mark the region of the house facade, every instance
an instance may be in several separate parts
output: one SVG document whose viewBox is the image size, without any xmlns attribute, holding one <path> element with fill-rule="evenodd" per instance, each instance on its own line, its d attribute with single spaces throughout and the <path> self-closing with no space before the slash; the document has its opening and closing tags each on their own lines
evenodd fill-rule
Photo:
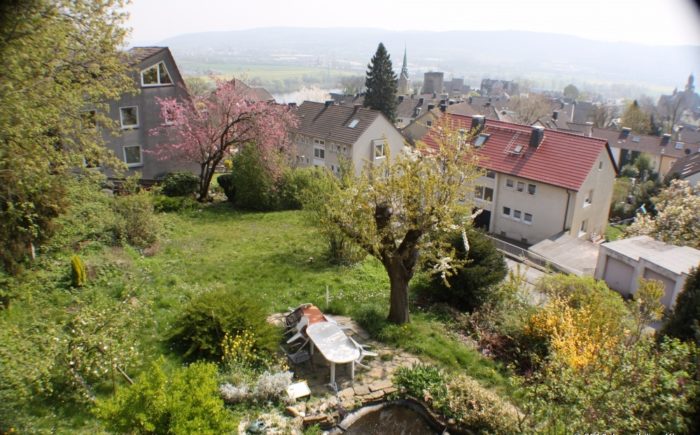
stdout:
<svg viewBox="0 0 700 435">
<path fill-rule="evenodd" d="M 483 211 L 475 220 L 475 225 L 499 236 L 525 244 L 531 245 L 558 234 L 566 234 L 579 238 L 598 240 L 605 233 L 614 181 L 617 169 L 606 141 L 562 132 L 486 119 L 481 116 L 464 116 L 448 114 L 456 128 L 478 132 L 470 145 L 477 149 L 480 165 L 487 173 L 476 181 L 474 204 Z M 423 140 L 430 146 L 434 142 L 428 133 Z"/>
<path fill-rule="evenodd" d="M 296 148 L 296 165 L 301 167 L 308 166 L 322 166 L 339 175 L 343 161 L 349 161 L 356 173 L 360 172 L 364 165 L 368 162 L 376 163 L 384 161 L 388 156 L 396 156 L 404 148 L 404 139 L 395 127 L 381 112 L 359 106 L 352 107 L 332 104 L 333 102 L 320 103 L 305 101 L 295 110 L 300 123 L 292 132 L 294 144 Z"/>
<path fill-rule="evenodd" d="M 104 137 L 106 146 L 127 165 L 128 171 L 125 175 L 130 176 L 140 172 L 142 180 L 155 180 L 161 178 L 169 172 L 186 170 L 197 171 L 196 165 L 173 160 L 160 160 L 153 153 L 157 146 L 172 139 L 165 135 L 152 135 L 149 131 L 164 124 L 157 99 L 174 98 L 181 100 L 189 99 L 189 95 L 183 79 L 171 54 L 167 47 L 134 47 L 127 52 L 134 71 L 133 76 L 139 92 L 133 94 L 123 94 L 120 99 L 109 103 L 109 116 L 117 122 L 121 133 L 117 135 L 108 134 Z M 114 175 L 108 171 L 108 176 Z"/>
</svg>

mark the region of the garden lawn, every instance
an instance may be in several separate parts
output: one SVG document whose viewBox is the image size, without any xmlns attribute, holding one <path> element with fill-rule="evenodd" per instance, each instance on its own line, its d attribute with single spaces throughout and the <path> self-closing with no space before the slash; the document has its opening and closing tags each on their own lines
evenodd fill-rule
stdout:
<svg viewBox="0 0 700 435">
<path fill-rule="evenodd" d="M 108 247 L 100 243 L 85 243 L 77 247 L 89 270 L 88 286 L 78 289 L 70 287 L 70 252 L 61 252 L 41 257 L 34 268 L 17 280 L 10 280 L 10 293 L 17 295 L 10 308 L 0 312 L 0 361 L 3 367 L 5 387 L 0 386 L 0 398 L 8 399 L 0 408 L 0 414 L 20 421 L 21 427 L 31 432 L 100 432 L 88 407 L 62 406 L 54 400 L 45 401 L 32 396 L 33 387 L 27 383 L 43 370 L 49 370 L 51 363 L 42 353 L 66 335 L 65 322 L 77 312 L 94 306 L 107 307 L 126 302 L 139 314 L 139 319 L 127 319 L 132 326 L 119 330 L 119 339 L 128 334 L 142 352 L 139 367 L 132 367 L 129 374 L 134 377 L 150 362 L 164 354 L 171 365 L 181 364 L 180 358 L 170 351 L 166 340 L 173 322 L 190 299 L 205 291 L 220 289 L 254 297 L 268 313 L 278 312 L 305 302 L 311 302 L 328 312 L 349 315 L 359 319 L 372 312 L 376 323 L 375 337 L 390 344 L 430 358 L 447 369 L 461 371 L 508 395 L 508 381 L 500 367 L 461 343 L 444 322 L 428 313 L 415 313 L 412 324 L 400 327 L 383 322 L 388 308 L 388 278 L 381 264 L 370 257 L 353 266 L 331 265 L 325 258 L 325 242 L 307 214 L 297 211 L 269 213 L 245 213 L 234 211 L 228 203 L 217 203 L 196 211 L 161 214 L 166 230 L 157 246 L 141 252 L 131 248 Z M 94 391 L 99 398 L 111 394 L 112 384 L 108 382 Z M 22 387 L 23 400 L 14 404 L 19 390 L 12 386 Z"/>
</svg>

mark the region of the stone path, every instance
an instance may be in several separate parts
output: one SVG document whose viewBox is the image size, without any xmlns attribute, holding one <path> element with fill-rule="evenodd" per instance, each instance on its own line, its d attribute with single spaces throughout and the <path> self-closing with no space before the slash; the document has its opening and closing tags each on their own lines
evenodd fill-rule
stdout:
<svg viewBox="0 0 700 435">
<path fill-rule="evenodd" d="M 363 362 L 368 368 L 356 366 L 354 382 L 350 377 L 350 364 L 341 364 L 336 366 L 336 380 L 339 392 L 334 392 L 328 384 L 330 376 L 330 366 L 317 351 L 312 360 L 289 368 L 295 373 L 295 380 L 306 380 L 311 390 L 311 398 L 288 407 L 287 411 L 292 415 L 302 419 L 308 424 L 320 421 L 338 420 L 341 415 L 367 403 L 377 401 L 396 391 L 392 381 L 393 374 L 400 366 L 411 366 L 421 362 L 421 359 L 409 353 L 385 345 L 370 339 L 368 334 L 351 318 L 343 316 L 332 316 L 336 321 L 346 329 L 346 333 L 362 344 L 371 346 L 369 350 L 378 353 L 378 357 L 364 357 Z M 282 326 L 284 314 L 274 314 L 267 319 L 270 323 Z"/>
</svg>

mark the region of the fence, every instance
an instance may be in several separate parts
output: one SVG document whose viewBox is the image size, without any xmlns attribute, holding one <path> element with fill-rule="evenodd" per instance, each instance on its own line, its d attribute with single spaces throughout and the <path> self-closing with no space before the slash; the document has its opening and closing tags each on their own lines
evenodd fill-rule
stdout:
<svg viewBox="0 0 700 435">
<path fill-rule="evenodd" d="M 534 267 L 545 272 L 558 272 L 582 276 L 583 271 L 575 270 L 563 265 L 553 262 L 549 259 L 526 249 L 489 235 L 487 236 L 493 243 L 496 248 L 507 256 L 515 260 L 522 262 L 529 266 Z"/>
</svg>

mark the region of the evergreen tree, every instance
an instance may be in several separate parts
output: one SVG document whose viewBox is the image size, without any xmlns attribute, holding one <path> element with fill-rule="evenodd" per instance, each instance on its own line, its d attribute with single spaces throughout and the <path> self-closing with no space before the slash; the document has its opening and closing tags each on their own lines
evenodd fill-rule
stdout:
<svg viewBox="0 0 700 435">
<path fill-rule="evenodd" d="M 695 340 L 700 344 L 700 267 L 697 267 L 690 273 L 683 290 L 678 296 L 674 309 L 662 331 L 664 334 L 684 340 Z"/>
<path fill-rule="evenodd" d="M 368 107 L 372 109 L 380 110 L 391 122 L 395 121 L 397 85 L 397 77 L 393 71 L 392 64 L 390 57 L 382 43 L 380 43 L 375 54 L 372 58 L 368 68 L 365 84 L 366 88 L 366 92 L 364 100 L 364 107 Z"/>
</svg>

